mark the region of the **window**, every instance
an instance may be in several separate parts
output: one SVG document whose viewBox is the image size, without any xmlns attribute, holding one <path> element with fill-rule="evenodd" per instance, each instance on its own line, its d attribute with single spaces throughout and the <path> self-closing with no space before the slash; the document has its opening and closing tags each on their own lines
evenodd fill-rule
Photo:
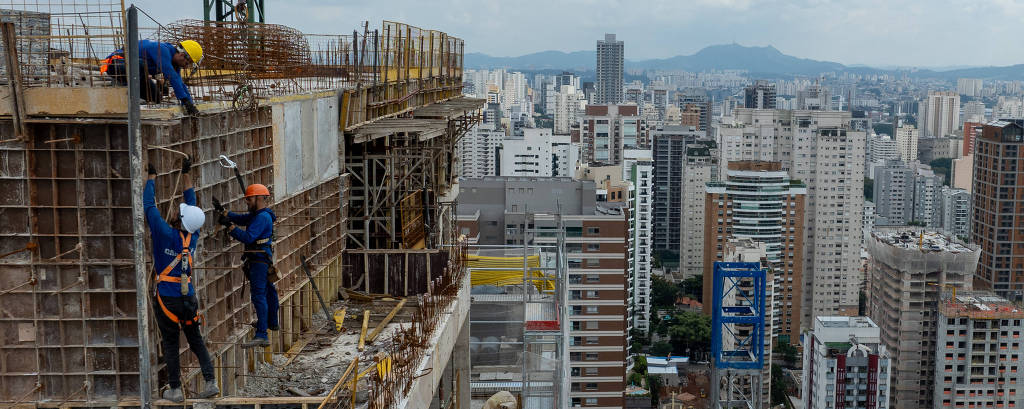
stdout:
<svg viewBox="0 0 1024 409">
<path fill-rule="evenodd" d="M 586 344 L 589 345 L 595 345 L 599 344 L 599 337 L 586 337 Z"/>
<path fill-rule="evenodd" d="M 590 367 L 586 368 L 585 369 L 585 374 L 589 376 L 599 375 L 598 374 L 598 368 Z"/>
<path fill-rule="evenodd" d="M 585 324 L 585 328 L 588 330 L 595 330 L 599 328 L 598 322 L 596 321 L 586 321 Z"/>
<path fill-rule="evenodd" d="M 600 228 L 598 227 L 588 227 L 587 230 L 587 235 L 599 235 L 600 233 Z"/>
<path fill-rule="evenodd" d="M 588 243 L 587 246 L 587 251 L 590 252 L 595 252 L 600 251 L 600 244 L 598 243 Z"/>
<path fill-rule="evenodd" d="M 586 267 L 599 267 L 600 265 L 600 259 L 590 258 L 586 259 L 585 258 Z"/>
<path fill-rule="evenodd" d="M 598 357 L 598 353 L 594 352 L 589 352 L 585 354 L 585 360 L 595 361 L 599 359 Z"/>
<path fill-rule="evenodd" d="M 597 383 L 586 383 L 585 388 L 586 390 L 590 391 L 597 390 Z"/>
<path fill-rule="evenodd" d="M 595 406 L 599 403 L 596 402 L 598 401 L 597 398 L 586 398 L 584 404 L 587 406 Z"/>
<path fill-rule="evenodd" d="M 586 313 L 589 314 L 597 314 L 599 313 L 599 309 L 598 306 L 587 306 L 586 309 Z"/>
</svg>

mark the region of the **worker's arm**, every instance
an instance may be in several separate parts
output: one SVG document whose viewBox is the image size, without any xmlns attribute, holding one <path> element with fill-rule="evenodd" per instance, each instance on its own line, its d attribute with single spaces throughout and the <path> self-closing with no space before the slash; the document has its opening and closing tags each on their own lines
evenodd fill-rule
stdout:
<svg viewBox="0 0 1024 409">
<path fill-rule="evenodd" d="M 232 223 L 238 225 L 244 226 L 248 226 L 252 221 L 253 217 L 252 213 L 246 212 L 247 213 L 242 213 L 228 212 L 228 216 Z"/>
<path fill-rule="evenodd" d="M 193 206 L 197 206 L 197 202 L 193 182 L 190 176 L 191 162 L 191 158 L 187 156 L 182 162 L 181 174 L 183 183 L 183 197 L 186 204 Z"/>
<path fill-rule="evenodd" d="M 246 244 L 250 244 L 267 235 L 266 233 L 272 229 L 272 221 L 269 215 L 264 212 L 259 214 L 253 218 L 247 229 L 243 229 L 236 227 L 230 231 L 232 237 L 241 242 Z"/>
<path fill-rule="evenodd" d="M 147 222 L 154 237 L 167 237 L 173 235 L 173 230 L 162 217 L 155 203 L 155 170 L 151 170 L 151 172 L 146 183 L 143 194 L 143 199 L 144 211 Z"/>
<path fill-rule="evenodd" d="M 179 73 L 174 67 L 172 63 L 173 53 L 169 47 L 160 47 L 161 54 L 161 72 L 174 90 L 176 96 L 183 104 L 187 102 L 192 104 L 192 97 L 187 87 L 184 83 Z"/>
</svg>

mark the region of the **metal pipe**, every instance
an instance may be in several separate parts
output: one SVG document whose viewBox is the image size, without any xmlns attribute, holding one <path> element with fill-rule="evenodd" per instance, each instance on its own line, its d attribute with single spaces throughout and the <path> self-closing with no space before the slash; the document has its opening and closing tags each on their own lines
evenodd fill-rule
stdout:
<svg viewBox="0 0 1024 409">
<path fill-rule="evenodd" d="M 125 65 L 128 75 L 128 134 L 130 150 L 130 162 L 132 194 L 132 218 L 134 242 L 133 255 L 137 286 L 136 291 L 137 330 L 139 337 L 139 382 L 140 408 L 147 409 L 151 407 L 151 395 L 150 334 L 148 314 L 148 293 L 146 283 L 150 282 L 145 260 L 145 244 L 144 213 L 142 201 L 143 184 L 142 177 L 142 143 L 140 137 L 141 125 L 140 105 L 141 101 L 139 84 L 140 78 L 138 59 L 138 10 L 134 5 L 128 8 L 125 52 L 127 61 Z"/>
</svg>

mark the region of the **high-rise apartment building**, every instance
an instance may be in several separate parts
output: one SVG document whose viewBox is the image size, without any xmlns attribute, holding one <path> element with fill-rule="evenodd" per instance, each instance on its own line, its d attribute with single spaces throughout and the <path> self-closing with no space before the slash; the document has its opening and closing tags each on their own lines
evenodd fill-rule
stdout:
<svg viewBox="0 0 1024 409">
<path fill-rule="evenodd" d="M 938 231 L 942 226 L 942 215 L 940 211 L 941 205 L 941 189 L 943 186 L 943 181 L 941 175 L 935 175 L 931 168 L 917 167 L 914 180 L 913 215 L 913 221 L 924 224 L 925 226 Z"/>
<path fill-rule="evenodd" d="M 1024 343 L 1021 338 L 1024 327 L 1024 311 L 1021 307 L 991 293 L 974 292 L 958 292 L 955 298 L 950 294 L 938 304 L 934 387 L 933 398 L 936 408 L 1024 408 Z"/>
<path fill-rule="evenodd" d="M 803 407 L 809 409 L 882 409 L 888 407 L 893 359 L 890 358 L 885 346 L 880 341 L 880 328 L 867 317 L 820 316 L 815 318 L 812 332 L 804 334 L 802 391 Z"/>
<path fill-rule="evenodd" d="M 973 154 L 974 150 L 975 140 L 983 132 L 984 122 L 964 122 L 963 127 L 963 134 L 962 153 L 961 157 Z"/>
<path fill-rule="evenodd" d="M 766 335 L 782 343 L 797 343 L 800 335 L 804 241 L 804 214 L 807 189 L 801 182 L 791 180 L 779 162 L 737 161 L 728 163 L 727 178 L 718 182 L 710 182 L 706 186 L 704 236 L 704 300 L 711 300 L 713 287 L 713 262 L 724 261 L 724 247 L 730 238 L 748 239 L 766 243 L 766 257 L 773 274 L 773 296 L 775 302 L 771 303 L 773 332 Z M 705 313 L 711 313 L 711 303 L 705 303 Z"/>
<path fill-rule="evenodd" d="M 941 226 L 944 233 L 952 237 L 959 238 L 964 241 L 969 240 L 971 233 L 971 193 L 963 189 L 953 188 L 943 186 L 941 190 L 941 205 L 939 213 L 941 214 L 942 220 Z"/>
<path fill-rule="evenodd" d="M 604 40 L 597 40 L 596 57 L 596 83 L 594 103 L 599 104 L 617 104 L 623 101 L 624 47 L 623 41 L 617 40 L 615 34 L 605 34 Z"/>
<path fill-rule="evenodd" d="M 703 133 L 679 126 L 666 125 L 651 131 L 655 167 L 654 182 L 654 214 L 653 247 L 655 251 L 676 253 L 680 249 L 681 204 L 685 197 L 682 192 L 685 157 L 687 145 L 703 137 Z M 703 196 L 703 184 L 699 193 Z"/>
<path fill-rule="evenodd" d="M 572 126 L 577 124 L 585 111 L 586 105 L 586 98 L 583 92 L 577 87 L 570 85 L 563 85 L 558 88 L 553 97 L 553 106 L 552 110 L 553 122 L 553 130 L 555 134 L 569 134 Z"/>
<path fill-rule="evenodd" d="M 1024 240 L 1024 205 L 1020 202 L 1024 194 L 1024 139 L 1024 119 L 991 122 L 985 125 L 982 134 L 978 136 L 975 143 L 973 181 L 973 219 L 972 242 L 981 246 L 981 258 L 975 278 L 975 286 L 980 289 L 992 290 L 1001 296 L 1017 301 L 1024 295 L 1024 248 L 1017 243 Z"/>
<path fill-rule="evenodd" d="M 703 89 L 694 89 L 690 88 L 681 91 L 676 94 L 677 99 L 676 106 L 691 116 L 684 116 L 682 123 L 683 126 L 696 126 L 697 130 L 705 132 L 706 136 L 710 137 L 711 133 L 712 101 Z"/>
<path fill-rule="evenodd" d="M 961 95 L 973 97 L 981 96 L 981 91 L 983 87 L 983 79 L 959 78 L 957 81 L 957 93 Z"/>
<path fill-rule="evenodd" d="M 802 321 L 808 326 L 813 315 L 853 315 L 857 313 L 858 295 L 864 274 L 859 270 L 860 260 L 859 240 L 850 240 L 860 232 L 862 222 L 865 133 L 849 129 L 850 113 L 843 111 L 811 111 L 759 110 L 739 108 L 715 126 L 720 155 L 720 168 L 725 168 L 727 162 L 745 160 L 777 161 L 793 180 L 802 181 L 807 187 L 803 273 Z"/>
<path fill-rule="evenodd" d="M 683 158 L 681 202 L 679 266 L 680 276 L 684 279 L 704 273 L 704 239 L 706 184 L 718 180 L 719 170 L 717 147 L 712 140 L 699 140 L 685 146 Z"/>
<path fill-rule="evenodd" d="M 983 101 L 977 100 L 973 100 L 968 102 L 963 103 L 962 111 L 962 120 L 965 122 L 970 122 L 981 123 L 985 122 L 986 114 L 986 107 Z"/>
<path fill-rule="evenodd" d="M 744 107 L 754 109 L 775 109 L 777 96 L 776 93 L 776 85 L 772 82 L 764 80 L 758 80 L 753 84 L 746 87 L 744 91 Z"/>
<path fill-rule="evenodd" d="M 903 225 L 913 220 L 913 209 L 914 181 L 915 171 L 899 160 L 886 160 L 883 165 L 874 168 L 873 201 L 875 205 L 876 222 L 881 225 Z"/>
<path fill-rule="evenodd" d="M 930 91 L 926 99 L 919 104 L 918 124 L 922 136 L 933 137 L 941 137 L 954 134 L 960 125 L 960 95 L 954 92 L 942 91 Z"/>
<path fill-rule="evenodd" d="M 901 159 L 901 155 L 896 142 L 893 136 L 885 134 L 869 134 L 867 137 L 867 143 L 865 165 L 865 173 L 868 178 L 875 179 L 875 173 L 874 168 L 884 164 L 886 160 Z"/>
<path fill-rule="evenodd" d="M 953 160 L 952 163 L 950 186 L 967 191 L 968 193 L 972 193 L 973 185 L 974 155 L 970 154 Z"/>
<path fill-rule="evenodd" d="M 933 386 L 935 374 L 936 332 L 935 311 L 941 293 L 948 288 L 970 289 L 972 275 L 977 267 L 978 249 L 935 232 L 905 228 L 877 228 L 866 246 L 870 256 L 869 276 L 868 314 L 881 330 L 881 340 L 891 355 L 894 368 L 892 369 L 891 402 L 893 409 L 930 408 L 933 402 Z"/>
<path fill-rule="evenodd" d="M 829 91 L 825 86 L 815 83 L 802 90 L 797 91 L 797 109 L 806 110 L 830 110 L 831 99 Z"/>
<path fill-rule="evenodd" d="M 501 141 L 499 176 L 509 176 L 570 177 L 574 175 L 579 161 L 579 152 L 578 145 L 571 142 L 569 135 L 553 135 L 550 129 L 534 128 L 524 128 L 520 137 L 506 137 Z"/>
<path fill-rule="evenodd" d="M 634 105 L 588 105 L 580 123 L 582 148 L 581 159 L 584 163 L 597 164 L 622 164 L 622 150 L 644 148 L 648 146 L 648 131 L 646 122 L 639 115 L 638 107 Z"/>
<path fill-rule="evenodd" d="M 460 178 L 477 178 L 497 175 L 499 171 L 498 166 L 499 149 L 505 136 L 505 131 L 501 124 L 502 112 L 498 103 L 490 103 L 484 111 L 483 116 L 483 121 L 475 126 L 460 139 L 458 144 L 459 160 L 456 164 L 456 171 Z"/>
<path fill-rule="evenodd" d="M 568 178 L 489 177 L 460 182 L 458 217 L 460 229 L 465 232 L 475 232 L 479 244 L 522 244 L 523 230 L 545 227 L 559 214 L 565 229 L 565 252 L 568 262 L 566 317 L 558 319 L 567 326 L 570 406 L 624 407 L 623 394 L 627 364 L 627 289 L 628 285 L 627 268 L 628 247 L 630 238 L 628 216 L 621 206 L 598 202 L 596 186 L 593 181 L 581 181 Z M 554 235 L 539 234 L 531 245 L 558 245 Z"/>
<path fill-rule="evenodd" d="M 918 142 L 918 160 L 922 163 L 927 164 L 936 159 L 943 158 L 955 159 L 961 157 L 963 139 L 959 137 L 951 137 L 922 138 Z"/>
<path fill-rule="evenodd" d="M 895 134 L 896 147 L 902 161 L 906 163 L 910 163 L 916 161 L 918 156 L 918 149 L 919 133 L 917 128 L 912 125 L 905 125 L 897 128 Z"/>
</svg>

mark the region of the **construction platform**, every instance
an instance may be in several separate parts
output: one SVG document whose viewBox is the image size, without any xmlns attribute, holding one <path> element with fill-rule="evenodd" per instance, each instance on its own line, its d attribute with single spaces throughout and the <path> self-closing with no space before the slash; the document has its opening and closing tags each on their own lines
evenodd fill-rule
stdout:
<svg viewBox="0 0 1024 409">
<path fill-rule="evenodd" d="M 244 181 L 268 185 L 275 214 L 275 266 L 280 274 L 281 330 L 271 333 L 271 347 L 255 353 L 238 345 L 252 335 L 248 288 L 240 270 L 241 246 L 210 221 L 201 232 L 194 279 L 204 321 L 203 333 L 213 358 L 222 397 L 202 404 L 229 407 L 355 407 L 344 391 L 365 390 L 367 396 L 356 406 L 418 407 L 394 391 L 414 391 L 429 405 L 442 379 L 416 368 L 437 363 L 438 336 L 453 340 L 461 333 L 460 303 L 464 277 L 451 209 L 452 174 L 444 171 L 455 160 L 454 143 L 479 117 L 483 102 L 461 97 L 463 40 L 434 31 L 391 22 L 350 35 L 313 36 L 271 25 L 171 23 L 155 35 L 166 42 L 185 35 L 202 38 L 212 66 L 185 76 L 201 114 L 187 118 L 173 104 L 142 106 L 136 140 L 130 131 L 128 91 L 98 74 L 99 60 L 126 42 L 125 15 L 117 3 L 85 6 L 69 1 L 16 5 L 27 10 L 0 10 L 4 58 L 0 60 L 0 110 L 0 323 L 0 407 L 131 407 L 169 404 L 152 398 L 167 384 L 147 287 L 153 271 L 148 233 L 135 227 L 142 222 L 140 191 L 147 162 L 157 167 L 156 204 L 165 218 L 181 199 L 180 159 L 190 154 L 198 204 L 213 221 L 211 201 L 214 196 L 235 212 L 244 210 L 243 193 L 221 155 L 235 163 Z M 376 351 L 346 375 L 324 370 L 333 388 L 318 396 L 292 396 L 272 387 L 255 394 L 252 380 L 272 366 L 306 361 L 339 342 L 348 342 L 361 319 L 353 313 L 368 311 L 371 332 L 390 302 L 343 300 L 336 308 L 351 308 L 344 325 L 349 335 L 330 336 L 315 287 L 327 303 L 335 303 L 345 287 L 368 294 L 379 293 L 407 301 L 366 351 Z M 303 70 L 273 70 L 255 63 L 267 48 L 251 47 L 251 42 L 214 39 L 239 33 L 286 33 L 302 37 L 305 48 L 274 51 L 279 59 L 303 55 Z M 194 394 L 201 378 L 195 357 L 183 344 L 180 354 L 186 396 Z M 341 384 L 386 358 L 394 368 L 381 374 L 367 372 L 354 389 Z M 388 251 L 383 264 L 364 261 L 355 271 L 349 263 L 376 257 L 376 251 Z M 372 162 L 385 164 L 386 173 L 367 179 Z M 348 355 L 323 358 L 344 369 Z M 403 361 L 394 356 L 393 345 L 404 345 Z M 426 148 L 429 154 L 410 153 L 411 147 Z M 384 136 L 359 142 L 368 133 Z M 397 184 L 383 175 L 402 175 Z"/>
</svg>

